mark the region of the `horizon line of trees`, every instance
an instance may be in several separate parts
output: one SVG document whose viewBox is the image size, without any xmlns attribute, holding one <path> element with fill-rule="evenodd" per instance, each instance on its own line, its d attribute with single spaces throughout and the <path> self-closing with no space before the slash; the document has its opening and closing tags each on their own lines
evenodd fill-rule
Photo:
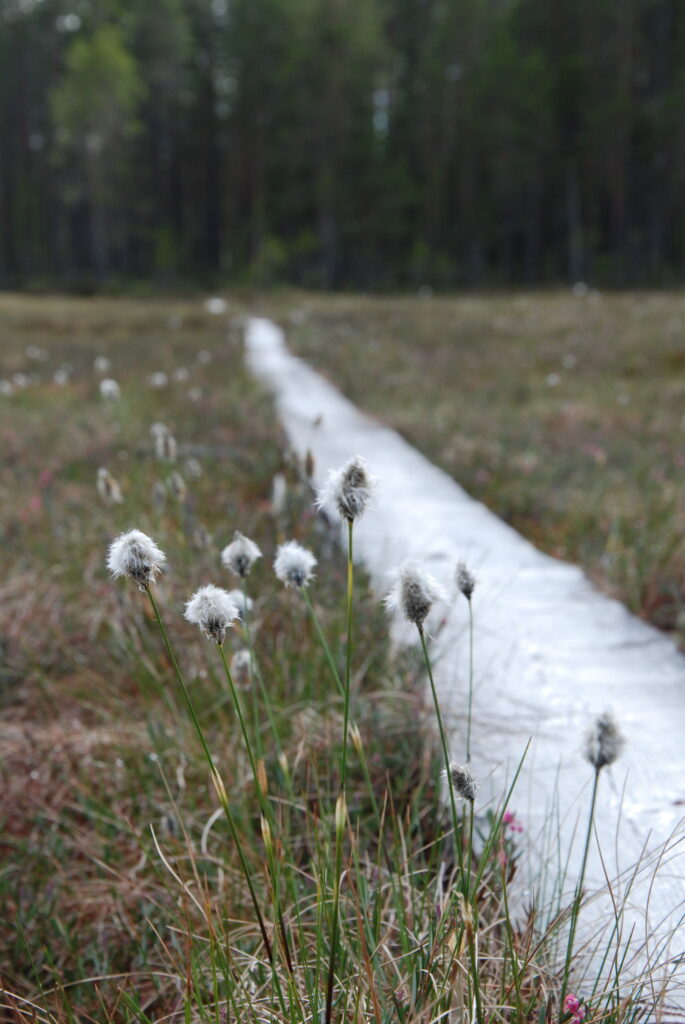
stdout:
<svg viewBox="0 0 685 1024">
<path fill-rule="evenodd" d="M 0 287 L 99 287 L 111 281 L 145 279 L 164 284 L 185 279 L 286 283 L 325 288 L 451 287 L 583 280 L 606 285 L 680 283 L 685 265 L 685 0 L 0 0 Z"/>
</svg>

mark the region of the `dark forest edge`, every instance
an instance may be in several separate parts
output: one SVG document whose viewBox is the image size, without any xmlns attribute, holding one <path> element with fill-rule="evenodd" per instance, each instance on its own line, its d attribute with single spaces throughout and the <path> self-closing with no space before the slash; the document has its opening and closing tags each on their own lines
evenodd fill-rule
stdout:
<svg viewBox="0 0 685 1024">
<path fill-rule="evenodd" d="M 685 4 L 680 0 L 607 0 L 582 6 L 574 0 L 360 0 L 147 0 L 144 5 L 125 0 L 1 0 L 0 10 L 0 286 L 98 290 L 141 279 L 172 288 L 180 281 L 291 284 L 312 288 L 419 289 L 586 281 L 597 286 L 673 285 L 683 277 L 685 210 Z"/>
</svg>

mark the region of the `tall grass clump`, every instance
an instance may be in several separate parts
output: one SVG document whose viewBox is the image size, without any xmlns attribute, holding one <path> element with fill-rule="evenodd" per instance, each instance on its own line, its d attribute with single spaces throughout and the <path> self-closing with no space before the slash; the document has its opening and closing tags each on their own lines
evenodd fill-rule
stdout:
<svg viewBox="0 0 685 1024">
<path fill-rule="evenodd" d="M 265 398 L 241 375 L 237 337 L 209 334 L 203 343 L 231 366 L 231 390 L 223 392 L 194 350 L 208 329 L 190 306 L 160 318 L 135 308 L 119 328 L 110 307 L 104 328 L 96 318 L 86 350 L 73 349 L 71 382 L 51 398 L 75 426 L 42 493 L 40 517 L 15 524 L 15 537 L 30 532 L 45 565 L 58 544 L 62 562 L 47 580 L 32 566 L 31 588 L 15 566 L 4 599 L 29 622 L 39 613 L 50 642 L 10 634 L 12 689 L 3 696 L 13 730 L 4 735 L 3 841 L 8 867 L 0 875 L 0 894 L 7 908 L 0 1006 L 11 1021 L 84 1022 L 371 1022 L 375 1023 L 636 1021 L 663 1011 L 664 989 L 624 974 L 620 906 L 603 955 L 612 970 L 590 978 L 582 926 L 599 777 L 610 764 L 610 720 L 598 719 L 585 753 L 596 774 L 580 870 L 563 888 L 557 911 L 521 903 L 522 824 L 513 811 L 517 773 L 493 787 L 488 763 L 472 764 L 474 578 L 457 569 L 458 588 L 469 602 L 471 666 L 464 684 L 465 734 L 450 728 L 440 704 L 429 626 L 434 609 L 447 603 L 447 589 L 414 561 L 400 566 L 387 604 L 415 627 L 421 657 L 391 647 L 386 613 L 354 561 L 355 528 L 380 484 L 359 456 L 332 472 L 312 503 L 313 465 L 283 452 Z M 91 349 L 104 329 L 99 373 L 116 373 L 121 393 L 116 405 L 102 403 Z M 169 362 L 139 366 L 140 332 L 167 337 Z M 161 476 L 173 463 L 187 490 L 170 502 Z M 36 405 L 28 394 L 23 425 L 36 432 Z M 331 541 L 331 518 L 342 526 L 343 552 Z M 54 662 L 54 648 L 67 636 L 64 662 Z M 157 372 L 167 374 L 164 387 L 148 383 Z M 204 416 L 194 414 L 200 390 Z"/>
</svg>

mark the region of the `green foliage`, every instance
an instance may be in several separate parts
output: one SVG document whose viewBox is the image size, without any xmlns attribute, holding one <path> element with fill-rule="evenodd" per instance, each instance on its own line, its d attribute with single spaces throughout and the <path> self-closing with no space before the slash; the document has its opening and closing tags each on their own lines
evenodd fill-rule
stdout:
<svg viewBox="0 0 685 1024">
<path fill-rule="evenodd" d="M 0 250 L 0 279 L 23 283 L 36 276 L 153 275 L 160 273 L 160 238 L 177 254 L 173 264 L 188 275 L 231 274 L 235 279 L 286 280 L 309 285 L 374 287 L 582 279 L 611 284 L 668 282 L 682 266 L 685 213 L 685 129 L 680 115 L 685 79 L 685 9 L 666 0 L 609 0 L 580 6 L 575 0 L 257 0 L 149 0 L 98 0 L 75 13 L 61 0 L 6 4 L 0 14 L 0 216 L 5 229 Z M 278 272 L 265 274 L 276 250 Z"/>
<path fill-rule="evenodd" d="M 104 25 L 87 38 L 77 37 L 71 44 L 66 55 L 64 75 L 51 94 L 56 141 L 59 148 L 64 150 L 85 148 L 88 153 L 102 154 L 104 159 L 110 156 L 110 152 L 118 143 L 134 134 L 138 126 L 134 115 L 142 92 L 134 59 L 125 47 L 120 30 L 112 25 Z"/>
</svg>

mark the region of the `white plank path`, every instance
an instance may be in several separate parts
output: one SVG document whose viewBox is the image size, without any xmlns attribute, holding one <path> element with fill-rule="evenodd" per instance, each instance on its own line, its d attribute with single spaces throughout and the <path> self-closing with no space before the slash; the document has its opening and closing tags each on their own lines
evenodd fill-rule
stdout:
<svg viewBox="0 0 685 1024">
<path fill-rule="evenodd" d="M 476 575 L 473 768 L 481 784 L 481 805 L 502 796 L 529 738 L 532 742 L 511 805 L 525 825 L 529 848 L 527 889 L 520 900 L 534 894 L 543 905 L 554 905 L 555 852 L 545 843 L 552 806 L 560 827 L 564 855 L 571 844 L 565 898 L 573 889 L 582 851 L 580 835 L 571 843 L 574 830 L 583 833 L 593 773 L 581 756 L 582 738 L 593 715 L 611 708 L 628 740 L 620 761 L 602 773 L 593 846 L 587 876 L 589 890 L 611 877 L 616 898 L 627 897 L 623 937 L 631 942 L 625 977 L 644 968 L 645 959 L 664 965 L 655 971 L 655 982 L 674 972 L 663 1021 L 685 1019 L 685 934 L 685 826 L 685 660 L 669 639 L 629 614 L 621 604 L 599 593 L 580 569 L 542 554 L 389 428 L 361 412 L 320 375 L 288 351 L 282 330 L 266 319 L 248 319 L 245 334 L 247 363 L 273 392 L 281 420 L 296 452 L 314 454 L 317 483 L 352 455 L 363 454 L 380 481 L 373 507 L 355 527 L 355 548 L 380 594 L 388 589 L 390 572 L 409 556 L 421 560 L 454 593 L 454 567 L 463 558 Z M 441 623 L 433 643 L 437 682 L 443 705 L 450 715 L 453 756 L 463 761 L 468 663 L 467 603 L 460 594 L 452 606 L 438 610 Z M 606 894 L 591 901 L 584 916 L 583 941 L 614 925 L 612 903 Z M 631 870 L 641 860 L 641 867 L 626 897 Z M 577 976 L 574 983 L 580 993 L 591 982 Z M 588 972 L 598 959 L 588 954 Z"/>
</svg>

